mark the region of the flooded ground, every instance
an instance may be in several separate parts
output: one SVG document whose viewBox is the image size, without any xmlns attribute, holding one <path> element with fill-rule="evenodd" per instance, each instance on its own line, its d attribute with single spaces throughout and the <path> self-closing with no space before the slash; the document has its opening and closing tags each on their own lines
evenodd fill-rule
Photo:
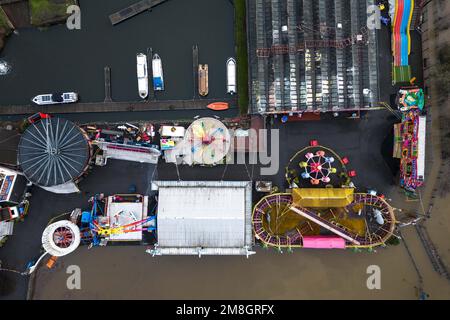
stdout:
<svg viewBox="0 0 450 320">
<path fill-rule="evenodd" d="M 274 250 L 257 248 L 257 254 L 248 259 L 241 257 L 153 257 L 145 253 L 145 247 L 112 247 L 88 249 L 84 246 L 72 254 L 59 260 L 56 268 L 52 271 L 44 267 L 39 270 L 35 283 L 34 299 L 418 299 L 419 278 L 411 259 L 403 244 L 379 249 L 374 253 L 356 253 L 349 250 L 345 251 L 296 250 L 292 253 L 279 254 Z M 423 289 L 428 294 L 430 299 L 450 299 L 450 282 L 434 271 L 414 228 L 414 226 L 403 229 L 402 233 L 423 278 Z M 432 239 L 447 266 L 450 259 L 450 245 L 448 241 L 448 205 L 450 197 L 436 200 L 432 218 L 426 224 Z M 81 269 L 81 290 L 68 290 L 66 286 L 67 277 L 66 268 L 71 265 L 78 265 Z M 368 275 L 366 271 L 369 265 L 378 265 L 381 269 L 381 290 L 369 290 L 366 285 Z"/>
<path fill-rule="evenodd" d="M 153 258 L 144 252 L 144 248 L 135 247 L 101 248 L 90 250 L 82 248 L 72 255 L 62 259 L 56 270 L 43 269 L 39 274 L 36 283 L 38 288 L 33 298 L 38 299 L 343 299 L 416 299 L 417 276 L 403 247 L 398 246 L 380 250 L 377 254 L 330 251 L 299 250 L 292 254 L 279 254 L 273 250 L 258 249 L 257 254 L 248 259 L 244 257 L 159 257 Z M 426 282 L 425 289 L 433 299 L 445 299 L 450 297 L 450 287 L 431 271 L 426 273 Z M 66 286 L 67 275 L 64 270 L 70 265 L 78 265 L 81 269 L 81 290 L 68 290 Z M 378 265 L 381 269 L 381 290 L 368 290 L 366 285 L 367 269 L 371 265 Z"/>
<path fill-rule="evenodd" d="M 111 247 L 90 249 L 82 246 L 74 253 L 59 260 L 56 268 L 52 270 L 42 267 L 36 275 L 33 299 L 226 299 L 418 299 L 417 290 L 420 280 L 404 244 L 377 249 L 376 253 L 344 251 L 296 250 L 292 253 L 279 254 L 273 249 L 256 248 L 257 254 L 248 259 L 241 257 L 152 257 L 145 253 L 145 247 Z M 340 154 L 349 156 L 358 174 L 355 183 L 362 188 L 368 186 L 376 188 L 392 199 L 394 207 L 416 209 L 419 203 L 406 203 L 404 196 L 397 187 L 391 184 L 392 173 L 380 155 L 385 136 L 374 132 L 389 132 L 392 120 L 387 111 L 369 113 L 364 119 L 355 121 L 335 120 L 316 122 L 289 123 L 284 126 L 277 122 L 273 126 L 281 128 L 281 163 L 285 163 L 295 151 L 307 144 L 309 137 L 314 137 Z M 423 279 L 423 288 L 431 299 L 450 299 L 450 286 L 448 280 L 438 275 L 433 269 L 414 228 L 409 226 L 401 231 Z M 431 221 L 426 222 L 430 236 L 438 249 L 445 264 L 450 262 L 448 236 L 449 223 L 446 208 L 449 198 L 436 199 Z M 180 176 L 183 180 L 204 179 L 220 179 L 224 168 L 197 168 L 181 167 Z M 79 265 L 82 273 L 82 290 L 68 290 L 66 286 L 66 268 L 70 265 Z M 259 168 L 247 168 L 235 166 L 228 168 L 225 180 L 247 179 L 249 171 L 254 179 L 258 179 Z M 371 265 L 378 265 L 381 269 L 381 290 L 367 290 L 367 267 Z M 156 178 L 161 179 L 177 180 L 177 173 L 173 166 L 162 164 L 157 169 Z M 283 171 L 282 167 L 280 173 L 270 178 L 277 186 L 283 186 Z M 85 187 L 100 177 L 97 173 L 87 178 Z M 101 169 L 106 172 L 107 167 Z"/>
<path fill-rule="evenodd" d="M 9 75 L 0 77 L 0 105 L 28 104 L 31 98 L 38 94 L 59 91 L 74 91 L 79 93 L 83 102 L 104 101 L 104 66 L 110 66 L 112 70 L 112 79 L 113 99 L 117 101 L 132 101 L 139 100 L 136 74 L 136 53 L 145 52 L 150 47 L 162 57 L 166 90 L 156 97 L 163 100 L 190 99 L 194 96 L 193 82 L 192 47 L 196 43 L 199 48 L 199 63 L 209 64 L 209 98 L 224 98 L 226 94 L 226 59 L 234 55 L 234 10 L 231 2 L 227 0 L 171 0 L 155 8 L 150 12 L 145 12 L 131 19 L 113 27 L 108 18 L 110 14 L 135 2 L 134 0 L 99 0 L 93 1 L 81 0 L 81 30 L 68 30 L 65 25 L 55 26 L 42 31 L 30 28 L 19 29 L 19 34 L 10 37 L 6 46 L 0 54 L 0 59 L 8 62 L 13 67 Z"/>
</svg>

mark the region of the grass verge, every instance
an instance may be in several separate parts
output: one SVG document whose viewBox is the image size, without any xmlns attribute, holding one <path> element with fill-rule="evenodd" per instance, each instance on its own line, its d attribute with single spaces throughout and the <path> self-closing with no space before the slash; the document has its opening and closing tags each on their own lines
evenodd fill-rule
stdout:
<svg viewBox="0 0 450 320">
<path fill-rule="evenodd" d="M 29 0 L 30 12 L 31 20 L 31 24 L 35 26 L 44 26 L 55 23 L 64 21 L 67 17 L 67 7 L 71 5 L 76 5 L 78 1 L 74 0 Z"/>
<path fill-rule="evenodd" d="M 7 18 L 2 8 L 0 6 L 0 51 L 2 50 L 5 44 L 6 38 L 11 32 L 12 31 L 7 21 Z"/>
</svg>

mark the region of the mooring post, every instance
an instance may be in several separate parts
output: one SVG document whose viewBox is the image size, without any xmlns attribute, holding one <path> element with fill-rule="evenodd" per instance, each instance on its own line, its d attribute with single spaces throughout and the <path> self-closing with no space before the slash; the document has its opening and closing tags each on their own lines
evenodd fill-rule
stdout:
<svg viewBox="0 0 450 320">
<path fill-rule="evenodd" d="M 199 98 L 198 97 L 198 67 L 199 63 L 198 52 L 198 47 L 199 46 L 195 45 L 193 47 L 193 86 L 194 90 L 193 99 Z"/>
</svg>

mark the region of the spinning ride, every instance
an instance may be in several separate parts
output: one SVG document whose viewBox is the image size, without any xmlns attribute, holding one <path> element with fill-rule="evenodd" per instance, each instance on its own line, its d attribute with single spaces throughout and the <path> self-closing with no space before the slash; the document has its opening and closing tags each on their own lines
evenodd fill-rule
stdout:
<svg viewBox="0 0 450 320">
<path fill-rule="evenodd" d="M 334 157 L 327 157 L 325 151 L 321 150 L 314 153 L 309 152 L 305 154 L 306 161 L 300 162 L 299 166 L 305 170 L 301 174 L 302 179 L 310 179 L 311 184 L 317 185 L 321 182 L 325 183 L 329 183 L 331 180 L 330 175 L 336 173 L 337 169 L 331 166 L 335 161 Z"/>
<path fill-rule="evenodd" d="M 44 231 L 42 237 L 42 244 L 46 252 L 47 253 L 53 256 L 58 257 L 64 256 L 72 252 L 79 246 L 80 242 L 80 231 L 77 225 L 67 220 L 62 220 L 49 225 Z"/>
<path fill-rule="evenodd" d="M 186 131 L 185 142 L 188 146 L 187 153 L 183 160 L 189 164 L 212 165 L 215 165 L 221 162 L 229 151 L 231 142 L 230 133 L 224 124 L 218 120 L 213 118 L 202 118 L 193 122 Z"/>
</svg>

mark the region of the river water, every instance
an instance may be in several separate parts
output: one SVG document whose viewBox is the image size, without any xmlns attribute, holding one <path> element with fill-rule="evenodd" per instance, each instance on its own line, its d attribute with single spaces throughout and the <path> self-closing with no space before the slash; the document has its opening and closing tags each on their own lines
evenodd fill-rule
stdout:
<svg viewBox="0 0 450 320">
<path fill-rule="evenodd" d="M 209 81 L 210 91 L 209 98 L 226 98 L 226 71 L 225 64 L 228 57 L 234 56 L 234 11 L 231 2 L 227 0 L 170 0 L 155 8 L 150 12 L 145 12 L 114 27 L 110 24 L 109 15 L 137 1 L 135 0 L 81 0 L 81 30 L 68 30 L 65 25 L 54 26 L 42 31 L 35 29 L 20 29 L 18 35 L 12 35 L 0 55 L 0 59 L 8 62 L 12 67 L 10 74 L 0 77 L 0 105 L 28 104 L 31 98 L 38 94 L 59 91 L 77 91 L 84 102 L 95 102 L 104 100 L 104 66 L 110 66 L 112 70 L 112 82 L 113 100 L 118 101 L 132 101 L 139 100 L 136 75 L 136 53 L 145 52 L 149 46 L 162 57 L 166 89 L 163 93 L 158 93 L 157 98 L 162 100 L 183 99 L 192 99 L 193 93 L 192 45 L 197 44 L 199 48 L 199 63 L 209 64 Z"/>
</svg>

